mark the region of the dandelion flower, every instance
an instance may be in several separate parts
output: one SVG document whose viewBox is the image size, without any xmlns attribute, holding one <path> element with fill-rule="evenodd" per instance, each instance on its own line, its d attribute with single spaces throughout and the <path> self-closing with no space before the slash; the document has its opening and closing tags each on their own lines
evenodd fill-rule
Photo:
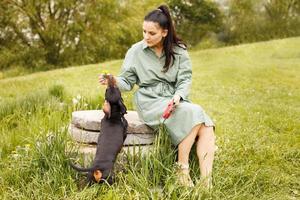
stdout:
<svg viewBox="0 0 300 200">
<path fill-rule="evenodd" d="M 75 106 L 79 101 L 75 98 L 73 98 L 72 101 Z"/>
</svg>

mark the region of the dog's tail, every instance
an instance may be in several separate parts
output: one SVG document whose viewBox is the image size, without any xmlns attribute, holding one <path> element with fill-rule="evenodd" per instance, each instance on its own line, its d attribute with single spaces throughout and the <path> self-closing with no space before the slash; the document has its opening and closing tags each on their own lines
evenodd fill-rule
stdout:
<svg viewBox="0 0 300 200">
<path fill-rule="evenodd" d="M 85 168 L 81 167 L 76 165 L 71 162 L 69 163 L 71 167 L 77 171 L 82 172 L 91 172 L 95 170 L 95 167 Z"/>
</svg>

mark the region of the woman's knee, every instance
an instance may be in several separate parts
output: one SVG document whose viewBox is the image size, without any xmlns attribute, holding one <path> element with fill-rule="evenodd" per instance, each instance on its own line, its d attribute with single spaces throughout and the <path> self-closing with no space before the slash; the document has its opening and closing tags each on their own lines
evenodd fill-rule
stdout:
<svg viewBox="0 0 300 200">
<path fill-rule="evenodd" d="M 203 138 L 207 138 L 209 140 L 213 140 L 214 142 L 215 138 L 214 129 L 212 126 L 206 126 L 203 124 L 200 128 L 198 132 L 198 135 L 201 139 L 201 137 Z"/>
<path fill-rule="evenodd" d="M 189 143 L 187 144 L 192 145 L 194 142 L 196 137 L 197 137 L 200 126 L 201 125 L 196 125 L 198 126 L 194 126 L 187 136 L 178 144 L 181 145 L 181 146 L 186 144 Z"/>
</svg>

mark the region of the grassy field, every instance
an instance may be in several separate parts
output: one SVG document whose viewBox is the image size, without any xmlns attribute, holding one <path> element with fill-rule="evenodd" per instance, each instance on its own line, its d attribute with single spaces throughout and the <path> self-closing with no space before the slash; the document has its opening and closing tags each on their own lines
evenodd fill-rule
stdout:
<svg viewBox="0 0 300 200">
<path fill-rule="evenodd" d="M 98 85 L 97 75 L 104 69 L 117 75 L 122 61 L 118 60 L 99 64 L 73 67 L 0 80 L 0 199 L 281 199 L 300 199 L 300 51 L 300 37 L 287 39 L 192 52 L 190 53 L 193 64 L 193 83 L 190 97 L 193 102 L 200 104 L 215 121 L 218 148 L 215 161 L 213 178 L 214 188 L 210 192 L 203 190 L 199 184 L 193 189 L 182 188 L 175 184 L 174 171 L 175 154 L 163 129 L 158 132 L 155 151 L 146 156 L 142 159 L 138 156 L 130 157 L 128 163 L 124 163 L 124 171 L 118 172 L 116 184 L 110 187 L 104 185 L 81 189 L 77 184 L 79 177 L 68 165 L 69 155 L 65 155 L 65 149 L 71 142 L 67 134 L 67 128 L 72 111 L 84 109 L 99 109 L 103 101 L 104 88 Z M 197 162 L 193 153 L 192 158 L 192 179 L 197 182 L 199 175 Z M 132 92 L 123 94 L 127 107 L 132 110 Z M 79 102 L 74 104 L 76 98 Z"/>
</svg>

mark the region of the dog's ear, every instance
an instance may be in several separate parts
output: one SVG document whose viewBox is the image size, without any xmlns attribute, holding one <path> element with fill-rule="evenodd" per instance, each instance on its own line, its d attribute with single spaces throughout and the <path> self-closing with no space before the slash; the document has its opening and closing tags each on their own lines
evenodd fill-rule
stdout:
<svg viewBox="0 0 300 200">
<path fill-rule="evenodd" d="M 103 111 L 107 117 L 108 118 L 110 118 L 111 114 L 111 107 L 109 102 L 105 100 L 102 108 L 103 110 Z"/>
<path fill-rule="evenodd" d="M 123 99 L 121 98 L 118 102 L 118 103 L 120 107 L 120 111 L 123 115 L 127 113 L 127 109 L 124 103 L 123 104 Z"/>
</svg>

